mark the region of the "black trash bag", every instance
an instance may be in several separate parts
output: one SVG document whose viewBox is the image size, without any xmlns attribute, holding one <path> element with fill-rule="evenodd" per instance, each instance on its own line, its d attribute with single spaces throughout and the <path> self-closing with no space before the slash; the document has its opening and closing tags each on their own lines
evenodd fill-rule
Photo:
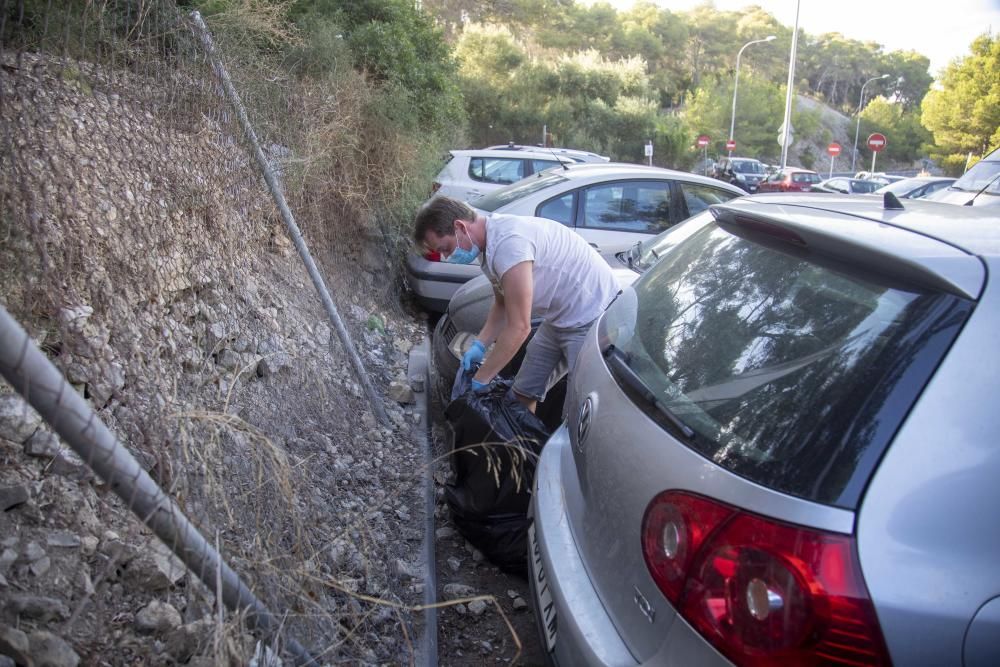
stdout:
<svg viewBox="0 0 1000 667">
<path fill-rule="evenodd" d="M 526 573 L 526 546 L 527 514 L 537 458 L 550 433 L 544 424 L 515 398 L 511 389 L 513 380 L 495 379 L 485 393 L 472 392 L 471 381 L 474 371 L 464 372 L 459 369 L 453 391 L 453 399 L 444 412 L 456 433 L 450 459 L 455 481 L 446 488 L 445 495 L 455 524 L 464 537 L 496 565 L 507 571 Z"/>
</svg>

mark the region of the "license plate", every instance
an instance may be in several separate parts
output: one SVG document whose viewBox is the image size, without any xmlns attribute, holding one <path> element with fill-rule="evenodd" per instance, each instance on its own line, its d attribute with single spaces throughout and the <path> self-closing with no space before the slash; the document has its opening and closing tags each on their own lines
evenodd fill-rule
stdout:
<svg viewBox="0 0 1000 667">
<path fill-rule="evenodd" d="M 556 610 L 546 575 L 539 546 L 536 539 L 534 522 L 528 528 L 529 547 L 533 565 L 534 589 L 535 593 L 536 611 L 540 616 L 540 621 L 546 641 L 547 650 L 551 652 L 554 648 L 556 640 L 557 626 Z"/>
</svg>

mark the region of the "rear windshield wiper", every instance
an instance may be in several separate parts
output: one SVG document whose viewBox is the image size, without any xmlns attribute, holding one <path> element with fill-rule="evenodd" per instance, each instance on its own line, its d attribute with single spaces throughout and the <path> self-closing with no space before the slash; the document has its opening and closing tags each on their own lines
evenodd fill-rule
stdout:
<svg viewBox="0 0 1000 667">
<path fill-rule="evenodd" d="M 639 251 L 642 241 L 638 241 L 626 252 L 627 262 L 630 269 L 634 268 L 634 263 L 639 255 Z"/>
<path fill-rule="evenodd" d="M 617 376 L 646 403 L 661 413 L 670 425 L 690 441 L 696 435 L 695 431 L 688 426 L 669 408 L 660 401 L 652 392 L 641 377 L 629 366 L 630 355 L 610 344 L 602 351 L 604 356 Z"/>
</svg>

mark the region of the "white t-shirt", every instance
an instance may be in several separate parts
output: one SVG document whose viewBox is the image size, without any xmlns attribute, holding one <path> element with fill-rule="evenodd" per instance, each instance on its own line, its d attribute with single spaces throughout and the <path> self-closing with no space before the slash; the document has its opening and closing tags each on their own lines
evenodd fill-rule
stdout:
<svg viewBox="0 0 1000 667">
<path fill-rule="evenodd" d="M 583 238 L 562 224 L 544 218 L 496 214 L 487 219 L 486 233 L 487 239 L 482 270 L 496 289 L 502 293 L 501 279 L 507 270 L 524 261 L 532 261 L 533 292 L 532 317 L 541 317 L 557 328 L 579 327 L 588 324 L 598 317 L 618 293 L 619 288 L 611 268 Z"/>
</svg>

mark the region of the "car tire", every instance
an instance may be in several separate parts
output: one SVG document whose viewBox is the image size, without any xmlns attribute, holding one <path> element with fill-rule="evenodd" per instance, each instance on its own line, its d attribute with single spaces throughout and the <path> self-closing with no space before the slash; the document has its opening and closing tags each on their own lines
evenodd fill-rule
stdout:
<svg viewBox="0 0 1000 667">
<path fill-rule="evenodd" d="M 441 317 L 432 333 L 431 340 L 431 362 L 429 366 L 429 385 L 431 392 L 429 409 L 431 413 L 431 418 L 436 422 L 443 420 L 444 416 L 444 410 L 449 402 L 454 379 L 458 369 L 458 363 L 456 359 L 453 366 L 442 367 L 442 360 L 448 361 L 452 358 L 444 339 L 443 327 L 448 317 Z"/>
</svg>

